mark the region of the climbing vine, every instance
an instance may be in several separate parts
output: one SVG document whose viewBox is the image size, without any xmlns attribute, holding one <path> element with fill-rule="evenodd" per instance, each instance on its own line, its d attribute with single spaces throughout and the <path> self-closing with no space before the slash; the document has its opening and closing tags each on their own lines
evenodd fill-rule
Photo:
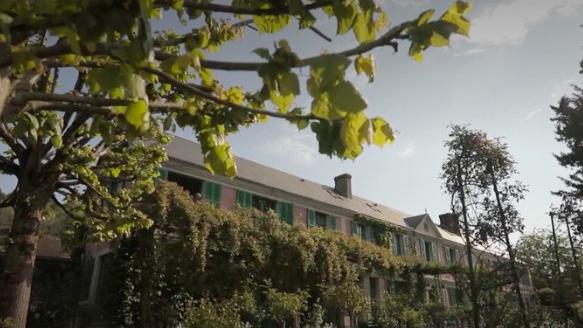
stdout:
<svg viewBox="0 0 583 328">
<path fill-rule="evenodd" d="M 334 321 L 341 312 L 354 319 L 382 306 L 382 302 L 373 305 L 363 293 L 359 278 L 372 272 L 385 277 L 400 277 L 410 281 L 411 287 L 400 294 L 409 296 L 410 302 L 400 311 L 413 318 L 423 313 L 419 294 L 425 291 L 423 275 L 457 271 L 456 267 L 427 266 L 407 258 L 394 256 L 389 248 L 345 236 L 336 232 L 287 225 L 273 215 L 253 210 L 226 211 L 214 208 L 204 202 L 193 202 L 188 193 L 172 183 L 160 182 L 156 192 L 145 198 L 141 209 L 154 223 L 151 228 L 137 230 L 131 238 L 123 240 L 114 254 L 113 269 L 105 280 L 109 290 L 103 294 L 115 295 L 106 302 L 107 314 L 116 325 L 124 327 L 139 326 L 158 326 L 183 324 L 189 327 L 202 326 L 210 316 L 217 316 L 217 320 L 236 320 L 248 323 L 255 327 L 276 326 L 286 323 Z"/>
</svg>

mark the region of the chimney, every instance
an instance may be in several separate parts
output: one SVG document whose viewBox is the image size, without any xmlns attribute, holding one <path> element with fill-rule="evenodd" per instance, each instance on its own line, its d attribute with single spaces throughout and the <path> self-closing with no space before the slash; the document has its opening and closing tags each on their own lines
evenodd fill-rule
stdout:
<svg viewBox="0 0 583 328">
<path fill-rule="evenodd" d="M 335 188 L 334 188 L 337 193 L 347 198 L 352 198 L 351 177 L 352 176 L 346 173 L 345 173 L 334 178 L 335 184 Z"/>
<path fill-rule="evenodd" d="M 447 213 L 439 215 L 440 221 L 440 227 L 452 233 L 459 235 L 461 235 L 459 223 L 459 216 L 456 214 L 450 213 Z"/>
</svg>

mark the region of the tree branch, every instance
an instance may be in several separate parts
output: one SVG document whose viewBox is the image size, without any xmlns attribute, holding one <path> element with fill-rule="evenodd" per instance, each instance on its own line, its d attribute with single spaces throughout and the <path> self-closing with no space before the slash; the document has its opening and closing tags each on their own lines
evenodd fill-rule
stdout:
<svg viewBox="0 0 583 328">
<path fill-rule="evenodd" d="M 190 9 L 226 13 L 249 15 L 274 15 L 289 14 L 290 10 L 289 6 L 279 6 L 271 8 L 258 8 L 238 6 L 233 6 L 213 3 L 211 2 L 202 2 L 195 0 L 185 0 L 183 6 Z M 319 1 L 303 6 L 307 10 L 312 10 L 331 5 L 331 0 L 322 0 L 324 1 Z M 174 2 L 170 0 L 158 0 L 155 4 L 162 6 L 171 6 Z"/>
<path fill-rule="evenodd" d="M 353 48 L 332 54 L 350 57 L 365 53 L 378 47 L 391 46 L 396 52 L 398 49 L 398 43 L 394 40 L 406 38 L 402 34 L 408 23 L 403 23 L 393 27 L 387 32 L 376 40 L 367 43 L 361 44 Z M 212 60 L 203 60 L 201 62 L 201 67 L 211 69 L 233 71 L 257 71 L 261 66 L 266 64 L 266 62 L 228 62 Z M 70 46 L 61 42 L 51 47 L 30 49 L 30 53 L 37 58 L 41 59 L 57 57 L 61 55 L 72 54 L 74 53 Z M 90 55 L 108 55 L 108 49 L 115 48 L 104 44 L 96 44 L 95 51 L 91 52 L 85 50 L 83 54 Z M 319 55 L 302 59 L 299 64 L 292 66 L 296 68 L 307 66 L 311 64 L 320 58 Z M 175 55 L 160 51 L 155 51 L 155 58 L 160 61 L 175 58 Z M 13 63 L 12 55 L 0 57 L 0 69 L 9 66 Z"/>
<path fill-rule="evenodd" d="M 23 147 L 19 144 L 17 140 L 10 133 L 4 124 L 0 122 L 0 136 L 17 156 L 18 157 L 20 153 L 24 151 Z"/>
<path fill-rule="evenodd" d="M 321 120 L 323 119 L 312 114 L 304 115 L 291 115 L 284 113 L 275 112 L 252 108 L 232 103 L 226 100 L 218 98 L 215 96 L 200 89 L 196 86 L 179 81 L 170 75 L 159 70 L 148 67 L 144 67 L 142 70 L 156 75 L 163 81 L 187 93 L 204 98 L 213 102 L 233 109 L 247 111 L 245 112 L 290 120 Z"/>
<path fill-rule="evenodd" d="M 391 46 L 396 51 L 398 51 L 398 43 L 394 40 L 403 38 L 402 34 L 408 23 L 403 23 L 393 27 L 387 32 L 376 40 L 367 43 L 361 44 L 353 48 L 332 54 L 350 57 L 368 52 L 378 47 Z M 267 64 L 264 62 L 229 62 L 210 60 L 201 60 L 201 65 L 203 68 L 220 70 L 235 71 L 257 71 L 261 66 Z M 320 58 L 320 55 L 306 58 L 301 60 L 300 63 L 292 67 L 298 68 L 311 65 Z M 172 55 L 158 52 L 156 54 L 156 58 L 160 60 L 165 60 L 171 58 Z"/>
<path fill-rule="evenodd" d="M 14 164 L 12 161 L 5 157 L 0 155 L 0 172 L 1 172 L 13 175 L 17 175 L 18 173 L 18 165 Z"/>
</svg>

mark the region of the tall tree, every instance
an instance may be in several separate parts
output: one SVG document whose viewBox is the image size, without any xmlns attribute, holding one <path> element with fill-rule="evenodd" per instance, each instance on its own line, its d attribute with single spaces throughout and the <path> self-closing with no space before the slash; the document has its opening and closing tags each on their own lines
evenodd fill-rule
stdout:
<svg viewBox="0 0 583 328">
<path fill-rule="evenodd" d="M 512 278 L 512 283 L 519 307 L 524 327 L 529 327 L 529 317 L 520 287 L 521 277 L 524 273 L 524 269 L 519 269 L 516 257 L 515 250 L 510 238 L 511 233 L 522 232 L 524 227 L 520 215 L 515 206 L 518 202 L 524 198 L 525 186 L 516 178 L 517 174 L 516 164 L 508 150 L 508 146 L 499 139 L 487 139 L 486 154 L 481 169 L 485 177 L 485 184 L 489 189 L 489 195 L 483 198 L 482 205 L 483 209 L 478 220 L 478 225 L 479 234 L 484 237 L 500 243 L 504 246 L 508 255 Z"/>
<path fill-rule="evenodd" d="M 457 214 L 461 214 L 462 227 L 466 250 L 466 259 L 468 266 L 468 277 L 472 310 L 473 327 L 480 328 L 480 290 L 477 275 L 475 259 L 473 255 L 473 249 L 476 244 L 475 233 L 475 227 L 478 217 L 470 215 L 471 207 L 479 202 L 479 198 L 484 192 L 484 181 L 483 166 L 487 144 L 486 136 L 483 132 L 472 130 L 465 126 L 453 125 L 450 130 L 449 139 L 445 143 L 448 154 L 442 166 L 441 177 L 445 188 L 450 195 L 452 211 Z"/>
<path fill-rule="evenodd" d="M 567 151 L 562 152 L 555 155 L 560 164 L 573 171 L 568 178 L 562 179 L 568 188 L 568 190 L 561 192 L 571 194 L 579 199 L 583 199 L 583 100 L 583 91 L 580 87 L 574 86 L 575 91 L 572 95 L 563 97 L 557 106 L 551 106 L 555 116 L 551 119 L 555 124 L 556 141 L 562 142 L 567 148 Z"/>
<path fill-rule="evenodd" d="M 572 195 L 563 195 L 563 201 L 557 212 L 560 221 L 564 222 L 567 233 L 567 239 L 569 243 L 569 247 L 571 254 L 571 261 L 575 269 L 573 277 L 577 284 L 579 293 L 579 297 L 583 300 L 583 280 L 581 276 L 582 272 L 581 269 L 579 249 L 576 245 L 577 241 L 576 242 L 575 237 L 571 232 L 574 219 L 581 219 L 582 213 L 578 206 L 577 201 Z"/>
<path fill-rule="evenodd" d="M 571 305 L 577 302 L 579 296 L 577 283 L 574 278 L 576 270 L 572 260 L 568 239 L 560 230 L 554 237 L 552 231 L 538 230 L 531 233 L 522 235 L 519 240 L 516 247 L 516 254 L 518 261 L 528 267 L 532 277 L 533 285 L 545 310 L 549 312 L 551 317 L 556 318 L 557 322 L 565 320 L 581 325 L 581 319 Z M 561 264 L 557 271 L 557 262 Z"/>
<path fill-rule="evenodd" d="M 16 211 L 10 233 L 13 241 L 6 253 L 7 262 L 0 278 L 0 318 L 11 317 L 16 328 L 25 326 L 38 234 L 38 225 L 51 198 L 62 205 L 70 215 L 89 226 L 93 238 L 107 239 L 126 234 L 132 225 L 147 225 L 151 222 L 131 204 L 145 192 L 151 191 L 157 167 L 164 158 L 162 145 L 169 140 L 165 132 L 178 126 L 191 127 L 202 148 L 206 167 L 212 172 L 233 176 L 237 171 L 226 137 L 241 127 L 264 121 L 268 117 L 284 119 L 302 129 L 309 126 L 319 142 L 320 153 L 353 159 L 361 153 L 363 144 L 385 145 L 393 140 L 393 133 L 388 123 L 380 117 L 369 118 L 363 113 L 368 104 L 346 77 L 347 70 L 352 69 L 374 80 L 374 60 L 368 52 L 379 47 L 389 46 L 397 50 L 399 44 L 409 43 L 409 56 L 418 61 L 427 48 L 448 45 L 451 34 L 468 35 L 469 23 L 463 16 L 469 9 L 469 3 L 457 1 L 438 18 L 432 20 L 433 10 L 424 11 L 417 18 L 387 27 L 384 12 L 371 0 L 328 0 L 300 1 L 235 0 L 231 5 L 210 2 L 167 0 L 76 0 L 31 1 L 7 0 L 0 2 L 0 141 L 10 149 L 0 156 L 0 172 L 18 177 L 18 188 L 9 196 Z M 276 33 L 296 20 L 300 29 L 322 33 L 314 25 L 324 15 L 336 18 L 338 34 L 353 33 L 357 45 L 340 52 L 300 58 L 286 40 L 279 41 L 272 50 L 260 47 L 254 51 L 261 61 L 223 61 L 206 58 L 226 43 L 242 39 L 247 26 L 261 33 Z M 240 86 L 223 86 L 217 78 L 234 71 L 257 74 L 263 84 L 259 90 L 245 90 Z M 194 27 L 190 32 L 179 33 L 164 26 L 157 31 L 153 20 L 172 13 Z M 294 99 L 304 88 L 312 99 L 310 109 L 293 106 Z M 106 187 L 111 180 L 130 183 L 117 192 Z M 309 66 L 309 74 L 302 89 L 297 71 Z M 63 78 L 73 79 L 78 78 L 72 87 L 64 87 Z"/>
</svg>

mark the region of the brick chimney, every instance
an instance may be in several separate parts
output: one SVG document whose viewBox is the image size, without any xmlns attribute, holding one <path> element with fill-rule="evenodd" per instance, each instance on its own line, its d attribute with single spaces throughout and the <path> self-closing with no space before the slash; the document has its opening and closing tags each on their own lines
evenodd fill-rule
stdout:
<svg viewBox="0 0 583 328">
<path fill-rule="evenodd" d="M 452 233 L 459 235 L 461 235 L 459 221 L 459 216 L 456 214 L 450 213 L 447 213 L 439 215 L 440 221 L 440 227 Z"/>
<path fill-rule="evenodd" d="M 351 177 L 352 176 L 346 173 L 345 173 L 334 178 L 335 183 L 335 187 L 334 188 L 337 193 L 347 198 L 352 198 Z"/>
</svg>

